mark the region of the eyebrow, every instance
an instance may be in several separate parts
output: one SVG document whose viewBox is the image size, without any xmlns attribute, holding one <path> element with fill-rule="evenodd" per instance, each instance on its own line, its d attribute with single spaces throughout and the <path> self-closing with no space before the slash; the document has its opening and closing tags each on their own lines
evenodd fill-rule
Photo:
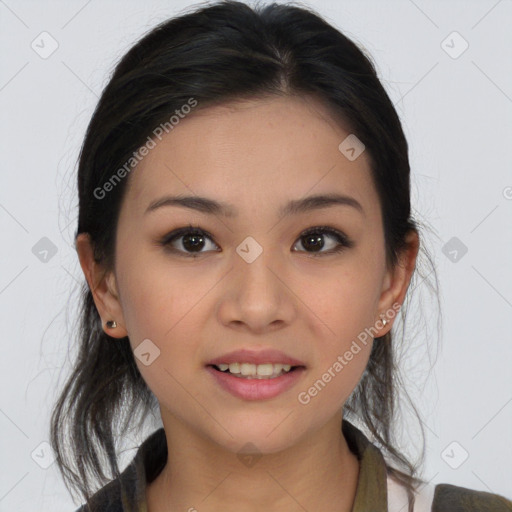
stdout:
<svg viewBox="0 0 512 512">
<path fill-rule="evenodd" d="M 198 196 L 165 196 L 150 203 L 144 214 L 154 211 L 163 207 L 174 206 L 187 208 L 211 215 L 218 215 L 232 218 L 238 215 L 237 210 L 231 205 L 219 202 L 209 198 Z M 309 196 L 305 198 L 296 200 L 291 200 L 280 209 L 278 214 L 280 218 L 335 206 L 347 206 L 352 207 L 364 215 L 364 210 L 360 203 L 354 198 L 349 196 L 337 194 L 324 194 Z"/>
</svg>

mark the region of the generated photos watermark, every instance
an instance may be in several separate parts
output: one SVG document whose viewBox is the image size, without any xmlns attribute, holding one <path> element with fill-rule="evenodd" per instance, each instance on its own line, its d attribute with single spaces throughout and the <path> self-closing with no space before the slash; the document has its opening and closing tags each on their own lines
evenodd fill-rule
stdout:
<svg viewBox="0 0 512 512">
<path fill-rule="evenodd" d="M 93 194 L 96 199 L 101 200 L 105 198 L 109 192 L 111 192 L 135 167 L 144 157 L 148 155 L 151 150 L 155 148 L 157 144 L 155 138 L 161 141 L 164 135 L 169 133 L 173 130 L 175 126 L 179 124 L 180 120 L 185 118 L 198 103 L 194 98 L 189 98 L 186 103 L 176 110 L 169 120 L 157 126 L 152 132 L 152 136 L 148 136 L 146 141 L 137 151 L 133 152 L 131 157 L 100 187 L 94 189 Z"/>
<path fill-rule="evenodd" d="M 366 328 L 357 335 L 357 340 L 353 340 L 350 347 L 343 355 L 339 355 L 334 363 L 322 374 L 321 378 L 317 379 L 314 384 L 305 391 L 301 391 L 297 396 L 299 403 L 305 405 L 309 403 L 313 397 L 317 396 L 319 392 L 323 390 L 329 382 L 339 374 L 362 349 L 361 344 L 366 346 L 369 340 L 373 339 L 378 332 L 384 327 L 382 316 L 372 327 Z M 402 306 L 398 303 L 394 303 L 386 312 L 383 316 L 390 320 L 394 318 Z"/>
</svg>

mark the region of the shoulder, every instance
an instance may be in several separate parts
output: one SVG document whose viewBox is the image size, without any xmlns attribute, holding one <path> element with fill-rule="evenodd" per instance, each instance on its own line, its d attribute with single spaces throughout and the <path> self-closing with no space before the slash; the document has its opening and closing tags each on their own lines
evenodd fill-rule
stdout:
<svg viewBox="0 0 512 512">
<path fill-rule="evenodd" d="M 415 494 L 414 512 L 512 512 L 512 502 L 504 497 L 496 494 L 474 490 L 449 484 L 440 484 L 434 485 L 428 484 L 419 487 Z M 404 487 L 388 476 L 387 484 L 388 496 L 388 512 L 407 512 L 407 494 Z"/>
<path fill-rule="evenodd" d="M 124 510 L 120 481 L 119 479 L 115 479 L 100 489 L 92 496 L 89 507 L 85 504 L 84 504 L 74 512 L 123 512 Z"/>
<path fill-rule="evenodd" d="M 449 484 L 438 484 L 436 487 L 433 501 L 432 512 L 512 512 L 512 501 L 500 495 L 486 492 L 473 490 Z"/>
</svg>

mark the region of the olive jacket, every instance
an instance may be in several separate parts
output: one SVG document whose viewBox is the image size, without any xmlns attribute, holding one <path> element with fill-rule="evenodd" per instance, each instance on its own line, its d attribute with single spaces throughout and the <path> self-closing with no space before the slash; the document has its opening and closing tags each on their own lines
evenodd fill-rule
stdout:
<svg viewBox="0 0 512 512">
<path fill-rule="evenodd" d="M 110 482 L 94 494 L 92 501 L 92 510 L 83 505 L 75 512 L 147 512 L 146 485 L 154 480 L 166 464 L 167 458 L 167 446 L 164 428 L 160 428 L 149 436 L 141 445 L 132 461 L 121 474 L 120 478 Z M 388 476 L 384 457 L 379 449 L 356 427 L 344 419 L 342 425 L 342 430 L 350 449 L 359 458 L 360 468 L 352 512 L 407 512 L 407 498 L 404 488 Z M 512 512 L 512 501 L 496 494 L 473 490 L 448 484 L 425 485 L 415 495 L 414 512 Z"/>
</svg>

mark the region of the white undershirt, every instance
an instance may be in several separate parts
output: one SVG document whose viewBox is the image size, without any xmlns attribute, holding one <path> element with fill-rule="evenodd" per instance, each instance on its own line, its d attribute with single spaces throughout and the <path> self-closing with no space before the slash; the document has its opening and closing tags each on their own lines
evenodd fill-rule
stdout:
<svg viewBox="0 0 512 512">
<path fill-rule="evenodd" d="M 404 487 L 388 476 L 387 479 L 388 501 L 388 512 L 408 512 L 408 501 L 406 491 Z M 414 512 L 431 512 L 435 486 L 431 484 L 427 484 L 420 487 L 415 496 Z"/>
</svg>

